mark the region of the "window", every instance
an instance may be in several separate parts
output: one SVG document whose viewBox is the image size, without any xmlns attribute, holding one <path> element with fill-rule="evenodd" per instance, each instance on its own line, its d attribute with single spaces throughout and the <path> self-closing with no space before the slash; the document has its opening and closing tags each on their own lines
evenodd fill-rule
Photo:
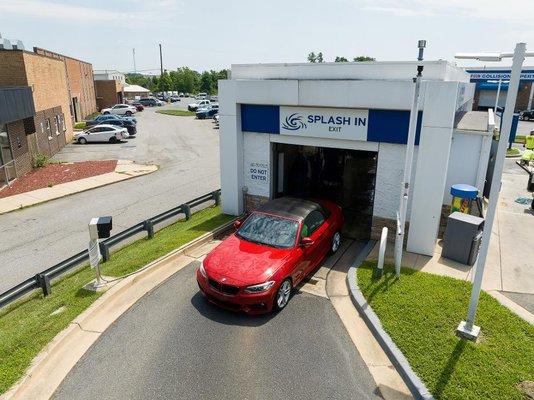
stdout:
<svg viewBox="0 0 534 400">
<path fill-rule="evenodd" d="M 59 135 L 60 133 L 60 128 L 61 120 L 59 115 L 56 115 L 54 116 L 56 128 L 56 135 Z"/>
<path fill-rule="evenodd" d="M 287 248 L 294 246 L 297 232 L 298 226 L 296 221 L 258 213 L 252 213 L 235 234 L 242 239 L 251 242 L 272 247 Z"/>
<path fill-rule="evenodd" d="M 305 218 L 302 229 L 301 237 L 311 236 L 324 221 L 324 217 L 322 213 L 318 210 L 314 210 Z"/>
</svg>

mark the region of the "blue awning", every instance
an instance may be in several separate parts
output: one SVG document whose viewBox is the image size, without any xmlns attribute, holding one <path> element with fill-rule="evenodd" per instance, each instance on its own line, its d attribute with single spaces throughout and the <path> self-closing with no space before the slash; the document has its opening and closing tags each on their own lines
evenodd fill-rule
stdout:
<svg viewBox="0 0 534 400">
<path fill-rule="evenodd" d="M 476 85 L 476 90 L 498 90 L 499 83 L 497 82 L 477 82 Z M 507 91 L 508 89 L 508 83 L 501 83 L 501 91 Z"/>
</svg>

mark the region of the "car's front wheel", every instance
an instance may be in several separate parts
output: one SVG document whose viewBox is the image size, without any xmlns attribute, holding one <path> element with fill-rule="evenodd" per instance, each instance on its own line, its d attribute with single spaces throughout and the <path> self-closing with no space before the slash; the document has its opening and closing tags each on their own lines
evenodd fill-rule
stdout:
<svg viewBox="0 0 534 400">
<path fill-rule="evenodd" d="M 330 249 L 332 254 L 337 252 L 339 249 L 341 242 L 341 235 L 339 231 L 336 231 L 333 236 L 332 238 L 331 245 L 331 249 Z"/>
<path fill-rule="evenodd" d="M 86 139 L 82 137 L 83 138 L 79 138 L 78 141 L 79 144 L 86 144 L 87 142 L 87 140 Z"/>
<path fill-rule="evenodd" d="M 117 139 L 115 136 L 112 136 L 109 140 L 110 143 L 117 143 L 118 140 Z"/>
<path fill-rule="evenodd" d="M 128 111 L 124 114 L 127 114 L 125 115 L 129 117 L 132 116 L 132 112 L 130 111 Z"/>
<path fill-rule="evenodd" d="M 277 311 L 281 311 L 288 303 L 291 296 L 292 286 L 291 280 L 287 277 L 281 284 L 276 294 L 274 301 L 274 306 L 273 308 Z"/>
<path fill-rule="evenodd" d="M 110 113 L 111 112 L 107 111 L 102 114 L 106 115 L 109 115 Z"/>
</svg>

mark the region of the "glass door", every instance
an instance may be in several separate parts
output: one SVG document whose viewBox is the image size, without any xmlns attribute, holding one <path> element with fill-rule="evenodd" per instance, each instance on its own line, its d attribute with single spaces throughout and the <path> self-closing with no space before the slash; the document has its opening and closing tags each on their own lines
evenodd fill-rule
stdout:
<svg viewBox="0 0 534 400">
<path fill-rule="evenodd" d="M 0 184 L 6 184 L 10 181 L 16 177 L 15 170 L 12 153 L 9 141 L 6 124 L 0 126 Z"/>
</svg>

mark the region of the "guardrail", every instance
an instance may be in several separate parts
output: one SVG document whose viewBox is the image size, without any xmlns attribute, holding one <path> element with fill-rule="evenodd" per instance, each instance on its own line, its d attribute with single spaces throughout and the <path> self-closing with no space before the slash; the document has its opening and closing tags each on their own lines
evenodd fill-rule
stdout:
<svg viewBox="0 0 534 400">
<path fill-rule="evenodd" d="M 186 221 L 191 217 L 191 209 L 207 202 L 214 201 L 215 205 L 220 205 L 220 189 L 194 199 L 139 223 L 100 242 L 100 249 L 104 262 L 110 259 L 110 248 L 142 232 L 147 232 L 147 237 L 151 239 L 154 235 L 154 226 L 180 214 L 184 214 Z M 88 250 L 86 249 L 76 254 L 41 272 L 8 290 L 0 295 L 0 309 L 36 289 L 42 289 L 44 296 L 51 294 L 51 280 L 60 276 L 89 260 Z"/>
<path fill-rule="evenodd" d="M 8 172 L 8 167 L 14 168 L 15 167 L 14 160 L 12 160 L 2 165 L 0 165 L 0 169 L 3 169 L 3 173 L 5 181 L 5 183 L 10 187 L 11 185 L 11 181 L 14 179 L 10 179 L 10 175 Z"/>
</svg>

